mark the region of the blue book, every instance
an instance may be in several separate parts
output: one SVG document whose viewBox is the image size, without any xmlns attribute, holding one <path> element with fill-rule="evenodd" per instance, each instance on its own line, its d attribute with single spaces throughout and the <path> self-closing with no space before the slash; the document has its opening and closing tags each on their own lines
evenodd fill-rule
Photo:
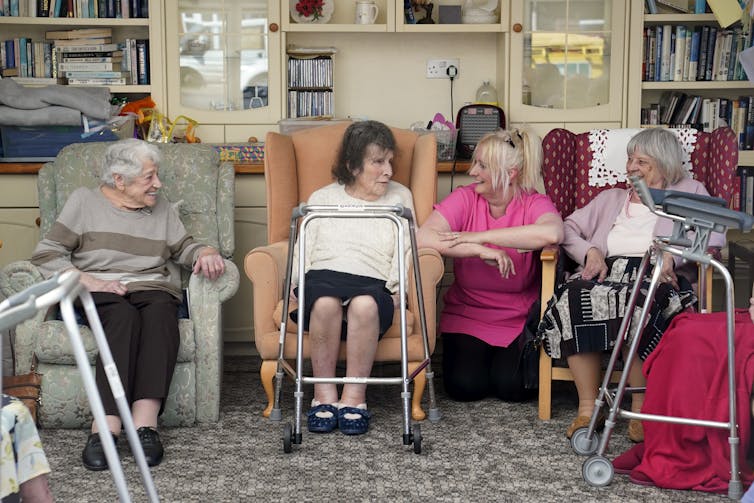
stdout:
<svg viewBox="0 0 754 503">
<path fill-rule="evenodd" d="M 19 77 L 28 77 L 27 52 L 27 39 L 23 37 L 18 39 L 19 53 Z"/>
<path fill-rule="evenodd" d="M 694 13 L 698 14 L 702 14 L 706 12 L 706 0 L 695 0 L 695 2 Z"/>
<path fill-rule="evenodd" d="M 697 79 L 697 75 L 699 60 L 701 32 L 701 27 L 695 27 L 691 37 L 691 43 L 689 65 L 689 73 L 688 77 L 691 82 Z"/>
<path fill-rule="evenodd" d="M 655 0 L 646 0 L 646 4 L 648 13 L 651 14 L 656 14 L 658 13 L 658 9 Z"/>
<path fill-rule="evenodd" d="M 727 73 L 726 80 L 730 81 L 734 80 L 735 70 L 736 63 L 738 60 L 737 54 L 739 50 L 738 47 L 738 41 L 740 28 L 734 28 L 732 35 L 730 52 L 728 62 Z"/>
</svg>

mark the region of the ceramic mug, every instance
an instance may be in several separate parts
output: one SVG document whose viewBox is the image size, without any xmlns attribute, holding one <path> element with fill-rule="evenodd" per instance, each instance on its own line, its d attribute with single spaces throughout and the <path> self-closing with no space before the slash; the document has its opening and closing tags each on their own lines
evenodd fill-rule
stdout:
<svg viewBox="0 0 754 503">
<path fill-rule="evenodd" d="M 379 11 L 378 6 L 373 1 L 367 0 L 362 1 L 357 1 L 356 3 L 355 24 L 372 24 L 376 21 Z"/>
</svg>

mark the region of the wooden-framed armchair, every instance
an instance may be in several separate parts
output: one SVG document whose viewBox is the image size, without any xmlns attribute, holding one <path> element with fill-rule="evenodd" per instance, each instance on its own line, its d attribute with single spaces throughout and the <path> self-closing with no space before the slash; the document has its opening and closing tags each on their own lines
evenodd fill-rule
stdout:
<svg viewBox="0 0 754 503">
<path fill-rule="evenodd" d="M 593 130 L 579 134 L 559 128 L 550 131 L 543 139 L 543 175 L 545 190 L 565 219 L 575 210 L 584 206 L 602 191 L 615 186 L 625 187 L 625 181 L 616 181 L 599 185 L 595 183 L 595 177 L 604 181 L 604 177 L 595 176 L 595 170 L 602 170 L 609 161 L 611 148 L 620 150 L 620 145 L 608 145 L 606 140 L 609 130 Z M 729 128 L 720 128 L 710 133 L 698 131 L 691 129 L 677 132 L 681 137 L 693 177 L 703 183 L 711 195 L 722 198 L 737 205 L 739 187 L 737 183 L 736 172 L 738 161 L 738 143 L 735 133 Z M 573 375 L 564 361 L 553 362 L 542 348 L 540 355 L 539 396 L 538 413 L 540 419 L 551 419 L 551 406 L 552 381 L 573 381 Z M 554 248 L 542 251 L 542 315 L 556 287 L 556 268 L 559 250 Z M 617 130 L 615 135 L 626 139 L 622 146 L 624 155 L 627 139 L 640 130 Z M 711 268 L 707 268 L 706 306 L 711 306 Z M 617 381 L 620 372 L 615 372 L 612 379 Z"/>
<path fill-rule="evenodd" d="M 296 206 L 307 200 L 313 191 L 333 181 L 331 173 L 348 122 L 294 132 L 290 136 L 271 132 L 267 134 L 265 144 L 265 178 L 267 205 L 268 245 L 255 248 L 247 254 L 244 264 L 246 274 L 253 284 L 253 312 L 255 345 L 262 359 L 260 375 L 269 404 L 262 414 L 269 416 L 273 406 L 273 381 L 277 366 L 282 315 L 284 286 L 291 213 Z M 437 190 L 436 145 L 433 135 L 420 136 L 408 130 L 391 128 L 397 143 L 393 166 L 393 179 L 411 189 L 414 199 L 416 226 L 420 225 L 432 212 Z M 436 287 L 444 272 L 443 260 L 435 250 L 423 249 L 418 252 L 430 350 L 434 351 L 436 331 Z M 413 273 L 409 268 L 408 304 L 407 315 L 409 372 L 425 358 Z M 396 310 L 393 325 L 378 344 L 375 362 L 400 361 L 400 313 Z M 416 376 L 412 404 L 412 417 L 418 421 L 425 417 L 420 404 L 426 379 L 423 372 Z M 295 359 L 297 325 L 289 320 L 284 353 L 286 359 Z M 308 334 L 304 334 L 304 357 L 309 358 Z M 340 357 L 345 359 L 345 343 L 342 343 Z M 292 301 L 290 309 L 296 309 L 296 304 Z"/>
<path fill-rule="evenodd" d="M 157 144 L 161 157 L 159 173 L 166 199 L 177 205 L 181 219 L 188 232 L 200 242 L 215 246 L 225 258 L 226 273 L 213 282 L 188 270 L 182 270 L 183 286 L 188 292 L 188 316 L 179 320 L 180 341 L 177 362 L 161 422 L 165 426 L 191 426 L 198 422 L 213 422 L 218 420 L 222 369 L 221 304 L 236 292 L 239 282 L 239 269 L 226 257 L 231 257 L 234 249 L 233 217 L 234 205 L 234 170 L 231 164 L 221 162 L 218 154 L 211 146 L 196 144 Z M 42 374 L 40 422 L 44 427 L 79 428 L 92 423 L 89 405 L 63 321 L 49 313 L 39 312 L 35 317 L 17 325 L 15 341 L 15 371 L 21 374 L 29 372 L 34 355 L 38 361 L 38 372 Z M 79 187 L 96 187 L 100 184 L 99 167 L 109 142 L 71 144 L 62 150 L 53 162 L 45 164 L 39 173 L 38 184 L 41 235 L 45 235 L 55 221 L 71 193 Z M 0 270 L 0 290 L 8 297 L 44 279 L 38 269 L 28 261 L 17 261 Z M 88 326 L 80 325 L 79 329 L 90 363 L 93 367 L 97 354 L 93 335 Z"/>
</svg>

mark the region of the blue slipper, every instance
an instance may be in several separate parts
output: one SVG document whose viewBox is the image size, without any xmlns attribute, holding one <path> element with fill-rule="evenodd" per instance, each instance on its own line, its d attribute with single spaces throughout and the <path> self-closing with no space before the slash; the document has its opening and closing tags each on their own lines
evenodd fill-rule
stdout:
<svg viewBox="0 0 754 503">
<path fill-rule="evenodd" d="M 314 433 L 331 433 L 338 425 L 338 411 L 337 407 L 331 404 L 318 404 L 310 409 L 307 414 L 307 423 L 308 431 Z M 330 417 L 321 417 L 316 414 L 319 413 L 330 413 Z"/>
<path fill-rule="evenodd" d="M 338 409 L 338 426 L 342 433 L 349 435 L 359 435 L 364 434 L 368 431 L 369 425 L 369 421 L 371 416 L 367 409 L 346 406 Z M 359 417 L 354 419 L 345 418 L 347 414 L 359 415 Z"/>
</svg>

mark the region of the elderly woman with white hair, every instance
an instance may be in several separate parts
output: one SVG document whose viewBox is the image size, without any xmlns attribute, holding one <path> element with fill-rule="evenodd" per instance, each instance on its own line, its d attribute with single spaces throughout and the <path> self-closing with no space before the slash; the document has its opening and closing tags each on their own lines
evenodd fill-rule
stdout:
<svg viewBox="0 0 754 503">
<path fill-rule="evenodd" d="M 635 190 L 629 187 L 604 190 L 584 207 L 575 211 L 565 219 L 565 237 L 562 246 L 569 257 L 579 264 L 579 272 L 555 290 L 538 330 L 547 353 L 554 358 L 564 357 L 573 374 L 579 401 L 577 417 L 565 432 L 569 439 L 577 428 L 587 427 L 592 415 L 601 379 L 602 353 L 612 350 L 641 260 L 654 238 L 672 234 L 672 220 L 658 217 L 643 204 Z M 644 129 L 631 138 L 627 146 L 628 157 L 626 171 L 629 176 L 642 178 L 650 188 L 662 189 L 709 195 L 702 183 L 692 179 L 683 165 L 683 149 L 675 134 L 664 128 Z M 639 342 L 638 353 L 643 361 L 656 346 L 673 317 L 697 301 L 690 282 L 675 269 L 677 262 L 668 252 L 663 258 L 661 282 L 656 293 L 649 320 Z M 634 363 L 629 370 L 629 384 L 639 388 L 646 383 L 639 364 Z M 636 442 L 643 440 L 643 429 L 640 420 L 630 420 L 628 430 L 629 438 Z M 645 396 L 635 392 L 632 396 L 632 411 L 640 411 Z M 725 238 L 718 234 L 712 234 L 710 246 L 722 246 Z M 645 299 L 640 293 L 636 309 L 641 309 Z M 635 328 L 631 327 L 631 337 L 635 336 Z"/>
<path fill-rule="evenodd" d="M 224 273 L 224 262 L 217 250 L 194 241 L 183 226 L 177 211 L 161 193 L 162 182 L 159 177 L 160 152 L 154 145 L 134 138 L 113 143 L 106 151 L 101 168 L 101 185 L 95 189 L 79 188 L 71 194 L 57 220 L 33 253 L 32 262 L 39 267 L 45 277 L 67 270 L 76 269 L 81 273 L 81 283 L 92 293 L 133 417 L 148 464 L 155 467 L 163 458 L 163 447 L 156 429 L 158 417 L 164 406 L 176 362 L 179 343 L 178 309 L 183 300 L 178 265 L 193 268 L 193 272 L 213 280 Z M 116 441 L 123 426 L 101 361 L 98 357 L 96 368 L 96 382 L 105 410 L 108 426 Z M 97 431 L 95 423 L 82 454 L 83 465 L 90 470 L 106 470 L 108 466 Z"/>
</svg>

